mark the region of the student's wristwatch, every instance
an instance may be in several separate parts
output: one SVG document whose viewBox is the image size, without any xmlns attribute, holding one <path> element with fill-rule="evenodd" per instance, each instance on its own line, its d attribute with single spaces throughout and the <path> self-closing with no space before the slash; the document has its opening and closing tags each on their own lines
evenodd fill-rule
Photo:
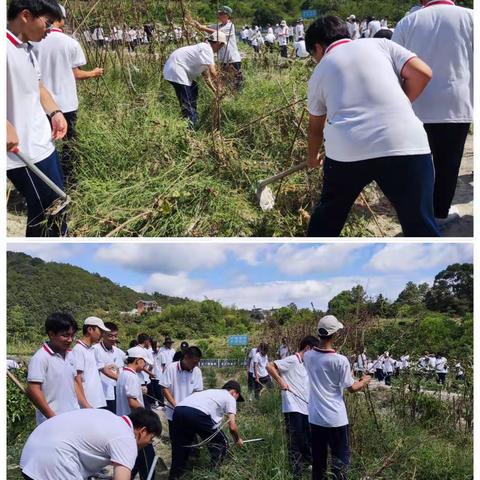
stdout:
<svg viewBox="0 0 480 480">
<path fill-rule="evenodd" d="M 60 110 L 59 109 L 55 110 L 48 114 L 47 115 L 50 120 L 52 120 L 54 116 L 58 113 L 64 113 Z"/>
</svg>

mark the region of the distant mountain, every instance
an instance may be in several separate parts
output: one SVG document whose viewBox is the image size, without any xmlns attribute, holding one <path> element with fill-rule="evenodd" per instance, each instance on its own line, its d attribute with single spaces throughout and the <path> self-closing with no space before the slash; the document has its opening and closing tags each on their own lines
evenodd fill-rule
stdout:
<svg viewBox="0 0 480 480">
<path fill-rule="evenodd" d="M 161 306 L 168 304 L 175 305 L 183 303 L 188 300 L 155 293 L 151 295 L 137 292 L 127 287 L 121 287 L 110 280 L 95 273 L 93 274 L 81 268 L 62 263 L 48 262 L 30 256 L 23 253 L 7 252 L 7 329 L 9 334 L 20 333 L 33 327 L 33 331 L 43 334 L 44 321 L 49 314 L 55 311 L 64 311 L 72 314 L 80 324 L 86 316 L 108 312 L 113 316 L 121 311 L 129 311 L 135 308 L 137 300 L 154 300 Z"/>
</svg>

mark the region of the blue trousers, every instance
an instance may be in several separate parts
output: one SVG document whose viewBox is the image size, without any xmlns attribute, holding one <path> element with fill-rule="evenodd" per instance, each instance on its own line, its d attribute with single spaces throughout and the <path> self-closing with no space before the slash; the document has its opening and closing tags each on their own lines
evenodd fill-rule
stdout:
<svg viewBox="0 0 480 480">
<path fill-rule="evenodd" d="M 346 480 L 349 461 L 349 441 L 348 436 L 349 434 L 348 425 L 337 427 L 321 427 L 310 423 L 312 439 L 312 480 L 325 480 L 329 479 L 340 480 Z M 332 476 L 328 476 L 328 453 L 329 449 L 332 457 Z"/>
<path fill-rule="evenodd" d="M 207 444 L 213 466 L 216 465 L 223 460 L 227 452 L 228 446 L 228 442 L 222 431 L 218 429 L 210 416 L 194 408 L 181 406 L 175 408 L 171 425 L 170 436 L 172 447 L 172 462 L 169 476 L 169 480 L 175 480 L 180 478 L 186 471 L 187 462 L 192 450 L 186 446 L 193 444 L 197 434 L 202 440 L 212 435 L 213 433 L 218 432 L 216 436 L 211 439 Z"/>
<path fill-rule="evenodd" d="M 198 88 L 198 84 L 194 81 L 191 86 L 179 84 L 175 82 L 170 82 L 174 88 L 177 98 L 179 101 L 183 117 L 188 119 L 190 127 L 194 128 L 196 124 L 198 119 L 197 110 Z"/>
<path fill-rule="evenodd" d="M 404 235 L 410 237 L 439 237 L 440 235 L 434 216 L 433 206 L 434 171 L 431 154 L 384 157 L 352 162 L 340 162 L 325 157 L 323 187 L 320 201 L 316 206 L 310 220 L 307 235 L 315 237 L 339 237 L 348 215 L 356 199 L 367 185 L 375 181 L 396 210 Z"/>
<path fill-rule="evenodd" d="M 55 200 L 59 198 L 57 194 L 31 171 L 26 167 L 20 167 L 11 170 L 7 170 L 7 176 L 12 182 L 15 187 L 26 199 L 28 213 L 26 233 L 26 237 L 57 237 L 65 235 L 67 228 L 63 212 L 54 217 L 45 215 L 45 211 Z M 50 178 L 53 182 L 63 190 L 64 186 L 63 179 L 63 173 L 59 161 L 58 155 L 56 149 L 49 157 L 35 164 L 38 168 Z"/>
</svg>

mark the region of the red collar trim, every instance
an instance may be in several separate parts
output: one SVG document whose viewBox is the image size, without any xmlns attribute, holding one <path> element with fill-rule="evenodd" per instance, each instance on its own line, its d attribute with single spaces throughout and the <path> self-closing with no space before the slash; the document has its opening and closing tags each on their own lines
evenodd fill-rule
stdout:
<svg viewBox="0 0 480 480">
<path fill-rule="evenodd" d="M 19 46 L 23 44 L 16 36 L 11 33 L 12 32 L 7 31 L 6 34 L 7 39 L 15 46 Z"/>
<path fill-rule="evenodd" d="M 113 352 L 114 350 L 112 346 L 112 349 L 110 349 L 106 348 L 106 347 L 103 342 L 102 340 L 100 343 L 100 344 L 104 350 L 104 351 L 109 352 Z"/>
<path fill-rule="evenodd" d="M 128 367 L 124 367 L 123 370 L 126 371 L 131 372 L 131 373 L 135 374 L 138 372 L 136 372 L 132 369 Z"/>
<path fill-rule="evenodd" d="M 451 0 L 432 0 L 429 2 L 421 8 L 425 8 L 436 5 L 446 5 L 455 6 L 455 2 Z"/>
<path fill-rule="evenodd" d="M 55 353 L 47 343 L 44 343 L 43 345 L 43 349 L 48 353 L 53 356 L 55 355 Z M 8 33 L 7 34 L 8 36 Z"/>
<path fill-rule="evenodd" d="M 52 32 L 56 32 L 63 33 L 63 30 L 62 30 L 58 28 L 50 28 L 49 31 Z"/>
<path fill-rule="evenodd" d="M 332 50 L 338 46 L 343 44 L 350 43 L 353 41 L 350 39 L 342 39 L 332 43 L 325 51 L 324 55 L 326 55 Z"/>
<path fill-rule="evenodd" d="M 129 417 L 125 415 L 121 417 L 127 424 L 131 429 L 133 429 L 133 425 Z"/>
<path fill-rule="evenodd" d="M 319 353 L 335 353 L 337 352 L 333 349 L 323 350 L 317 347 L 314 347 L 314 350 Z"/>
<path fill-rule="evenodd" d="M 92 348 L 90 347 L 80 340 L 79 340 L 76 342 L 84 347 L 84 348 L 88 349 Z"/>
<path fill-rule="evenodd" d="M 296 351 L 295 355 L 300 363 L 303 363 L 303 361 L 300 354 L 297 352 Z"/>
</svg>

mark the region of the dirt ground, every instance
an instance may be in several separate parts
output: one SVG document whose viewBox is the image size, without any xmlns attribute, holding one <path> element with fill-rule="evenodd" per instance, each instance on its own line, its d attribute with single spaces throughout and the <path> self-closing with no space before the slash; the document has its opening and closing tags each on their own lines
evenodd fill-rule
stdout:
<svg viewBox="0 0 480 480">
<path fill-rule="evenodd" d="M 445 237 L 473 237 L 473 164 L 474 160 L 473 149 L 473 135 L 469 133 L 466 143 L 453 204 L 460 212 L 459 218 L 448 225 L 442 232 Z M 376 222 L 373 216 L 362 203 L 361 198 L 357 202 L 358 206 L 364 209 L 368 219 L 366 228 L 377 237 L 393 237 L 403 235 L 393 209 L 388 201 L 375 186 L 368 195 L 370 207 L 375 214 Z M 23 237 L 25 232 L 26 220 L 24 203 L 20 196 L 12 189 L 8 195 L 7 216 L 7 237 Z"/>
</svg>

